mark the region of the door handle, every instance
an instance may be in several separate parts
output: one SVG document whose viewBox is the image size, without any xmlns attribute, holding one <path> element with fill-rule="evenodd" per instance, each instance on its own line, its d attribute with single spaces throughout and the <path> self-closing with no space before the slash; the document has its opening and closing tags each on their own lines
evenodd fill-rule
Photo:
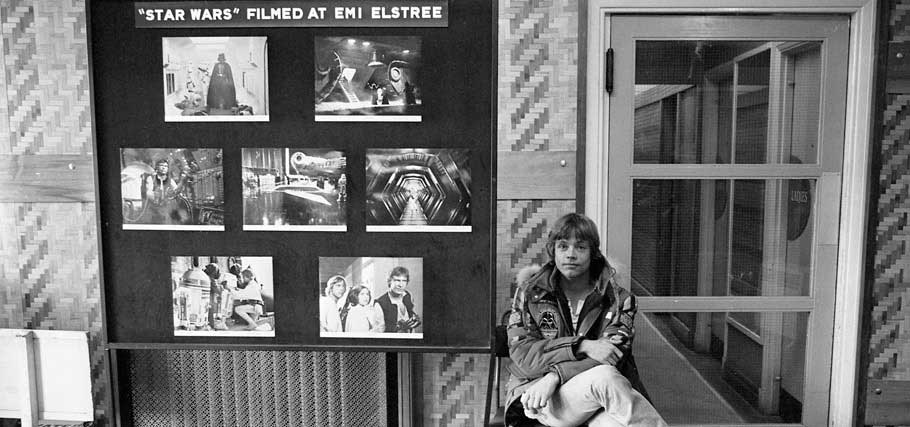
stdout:
<svg viewBox="0 0 910 427">
<path fill-rule="evenodd" d="M 613 75 L 614 57 L 614 53 L 612 48 L 608 48 L 605 54 L 605 89 L 608 94 L 612 94 L 613 88 Z"/>
</svg>

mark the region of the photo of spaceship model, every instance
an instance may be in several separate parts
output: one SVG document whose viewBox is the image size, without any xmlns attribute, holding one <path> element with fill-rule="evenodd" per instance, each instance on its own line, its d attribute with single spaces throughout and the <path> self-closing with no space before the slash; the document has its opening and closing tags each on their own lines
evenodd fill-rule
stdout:
<svg viewBox="0 0 910 427">
<path fill-rule="evenodd" d="M 224 196 L 222 150 L 207 148 L 123 148 L 120 153 L 121 173 L 121 197 L 123 230 L 177 230 L 224 231 Z"/>
<path fill-rule="evenodd" d="M 342 151 L 327 149 L 301 148 L 242 148 L 243 205 L 244 231 L 346 231 L 347 180 L 345 155 Z"/>
<path fill-rule="evenodd" d="M 393 232 L 471 232 L 471 173 L 469 164 L 470 150 L 464 149 L 368 149 L 366 155 L 366 231 Z"/>
<path fill-rule="evenodd" d="M 268 105 L 267 50 L 266 37 L 162 37 L 164 105 L 166 122 L 196 121 L 269 121 Z"/>
<path fill-rule="evenodd" d="M 422 101 L 419 81 L 421 38 L 413 36 L 387 37 L 383 36 L 365 37 L 315 37 L 315 121 L 340 121 L 421 122 Z"/>
</svg>

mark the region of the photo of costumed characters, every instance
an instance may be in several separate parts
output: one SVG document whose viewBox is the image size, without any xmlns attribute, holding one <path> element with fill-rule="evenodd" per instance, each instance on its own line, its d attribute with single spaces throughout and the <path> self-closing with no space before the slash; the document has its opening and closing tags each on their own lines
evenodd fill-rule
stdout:
<svg viewBox="0 0 910 427">
<path fill-rule="evenodd" d="M 341 275 L 335 275 L 327 280 L 326 285 L 320 298 L 320 312 L 319 316 L 320 324 L 320 331 L 333 333 L 342 332 L 343 329 L 341 317 L 341 312 L 346 302 L 346 296 L 348 292 L 348 288 L 347 281 Z"/>
<path fill-rule="evenodd" d="M 410 281 L 410 272 L 406 267 L 396 266 L 390 272 L 387 279 L 388 291 L 376 299 L 376 304 L 381 309 L 385 325 L 385 332 L 406 333 L 412 333 L 423 323 L 414 308 L 414 303 L 411 295 L 407 288 Z"/>
<path fill-rule="evenodd" d="M 372 294 L 369 288 L 361 285 L 356 285 L 349 291 L 346 306 L 342 310 L 341 317 L 345 332 L 364 333 L 381 333 L 385 331 L 385 323 L 382 310 L 372 299 Z"/>
<path fill-rule="evenodd" d="M 423 259 L 414 257 L 319 257 L 319 312 L 320 338 L 372 338 L 395 339 L 423 339 L 423 320 L 421 316 L 423 305 Z"/>
<path fill-rule="evenodd" d="M 249 265 L 245 268 L 241 267 L 241 258 L 217 256 L 207 257 L 184 257 L 172 257 L 172 274 L 174 310 L 174 335 L 179 336 L 274 336 L 274 312 L 274 295 L 272 284 L 271 257 L 243 257 L 242 262 Z M 197 267 L 205 261 L 209 261 L 203 268 Z"/>
</svg>

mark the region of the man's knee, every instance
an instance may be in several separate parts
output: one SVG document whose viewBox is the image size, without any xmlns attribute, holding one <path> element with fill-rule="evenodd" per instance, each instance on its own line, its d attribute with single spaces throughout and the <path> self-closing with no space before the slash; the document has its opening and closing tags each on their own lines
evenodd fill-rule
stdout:
<svg viewBox="0 0 910 427">
<path fill-rule="evenodd" d="M 592 386 L 600 390 L 606 391 L 610 390 L 623 392 L 627 392 L 632 390 L 631 384 L 626 377 L 621 374 L 615 366 L 609 365 L 600 365 L 586 371 L 581 374 L 587 376 L 591 382 Z"/>
</svg>

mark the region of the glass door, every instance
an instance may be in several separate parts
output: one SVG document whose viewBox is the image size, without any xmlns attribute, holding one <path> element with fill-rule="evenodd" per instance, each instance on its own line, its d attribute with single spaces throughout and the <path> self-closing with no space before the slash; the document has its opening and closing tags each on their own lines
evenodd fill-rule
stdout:
<svg viewBox="0 0 910 427">
<path fill-rule="evenodd" d="M 843 149 L 849 19 L 838 16 L 649 16 L 614 15 L 607 18 L 614 63 L 614 89 L 609 102 L 607 252 L 631 272 L 627 285 L 640 298 L 636 358 L 655 404 L 671 424 L 799 424 L 811 426 L 827 424 L 831 356 L 838 217 Z"/>
</svg>

